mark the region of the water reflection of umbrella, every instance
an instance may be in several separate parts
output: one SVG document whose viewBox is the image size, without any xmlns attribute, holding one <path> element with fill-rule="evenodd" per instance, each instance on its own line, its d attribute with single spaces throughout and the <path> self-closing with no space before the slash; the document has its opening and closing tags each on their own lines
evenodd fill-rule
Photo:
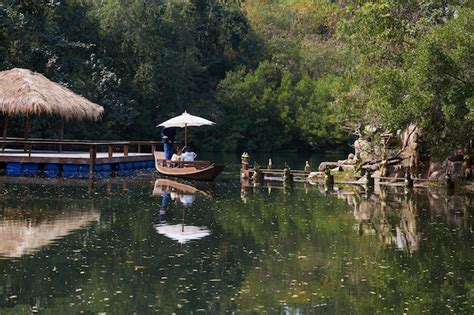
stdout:
<svg viewBox="0 0 474 315">
<path fill-rule="evenodd" d="M 174 225 L 156 225 L 155 228 L 158 233 L 166 236 L 183 244 L 191 240 L 200 239 L 210 235 L 210 230 L 204 227 L 193 226 L 181 224 L 176 224 Z"/>
<path fill-rule="evenodd" d="M 180 115 L 170 119 L 158 125 L 157 127 L 163 127 L 168 128 L 172 127 L 185 128 L 185 147 L 187 144 L 187 127 L 190 126 L 214 125 L 215 123 L 201 117 L 192 115 L 186 112 Z"/>
</svg>

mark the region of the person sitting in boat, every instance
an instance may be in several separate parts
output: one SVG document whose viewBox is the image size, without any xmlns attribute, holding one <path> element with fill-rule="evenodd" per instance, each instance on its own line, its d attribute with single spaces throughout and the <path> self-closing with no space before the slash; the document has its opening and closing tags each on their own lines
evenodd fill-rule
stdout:
<svg viewBox="0 0 474 315">
<path fill-rule="evenodd" d="M 171 160 L 173 162 L 177 162 L 181 161 L 182 157 L 181 158 L 182 153 L 182 149 L 181 151 L 180 147 L 177 147 L 176 152 L 172 155 Z"/>
<path fill-rule="evenodd" d="M 197 156 L 197 154 L 193 152 L 191 148 L 189 146 L 184 148 L 183 149 L 184 153 L 181 154 L 181 157 L 182 161 L 194 161 Z"/>
<path fill-rule="evenodd" d="M 174 152 L 171 158 L 171 163 L 169 163 L 169 166 L 172 167 L 179 167 L 182 160 L 182 150 L 178 147 L 177 146 L 176 150 L 175 154 Z"/>
</svg>

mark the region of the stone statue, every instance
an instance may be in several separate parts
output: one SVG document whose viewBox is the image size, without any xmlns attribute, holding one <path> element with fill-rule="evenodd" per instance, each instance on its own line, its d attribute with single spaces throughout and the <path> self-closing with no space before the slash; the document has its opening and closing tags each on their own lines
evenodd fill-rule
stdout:
<svg viewBox="0 0 474 315">
<path fill-rule="evenodd" d="M 463 154 L 462 173 L 464 179 L 467 180 L 472 180 L 472 161 L 470 151 L 467 147 L 464 150 Z"/>
<path fill-rule="evenodd" d="M 267 169 L 272 169 L 273 167 L 272 160 L 271 158 L 268 160 Z"/>
<path fill-rule="evenodd" d="M 305 173 L 306 172 L 310 172 L 311 171 L 311 167 L 309 163 L 309 161 L 306 161 L 304 168 Z"/>
<path fill-rule="evenodd" d="M 418 176 L 419 165 L 420 157 L 419 148 L 418 137 L 416 133 L 413 137 L 412 150 L 410 157 L 410 169 L 412 177 L 417 178 Z"/>
</svg>

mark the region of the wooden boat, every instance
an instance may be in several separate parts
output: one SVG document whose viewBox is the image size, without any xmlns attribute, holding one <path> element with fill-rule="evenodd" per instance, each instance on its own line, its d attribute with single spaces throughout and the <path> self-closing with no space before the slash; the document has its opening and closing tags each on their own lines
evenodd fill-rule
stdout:
<svg viewBox="0 0 474 315">
<path fill-rule="evenodd" d="M 173 162 L 164 160 L 164 153 L 159 151 L 154 151 L 155 159 L 155 163 L 157 171 L 161 174 L 167 176 L 196 180 L 207 181 L 213 181 L 217 176 L 221 174 L 226 165 L 222 164 L 217 164 L 207 161 L 189 161 Z"/>
</svg>

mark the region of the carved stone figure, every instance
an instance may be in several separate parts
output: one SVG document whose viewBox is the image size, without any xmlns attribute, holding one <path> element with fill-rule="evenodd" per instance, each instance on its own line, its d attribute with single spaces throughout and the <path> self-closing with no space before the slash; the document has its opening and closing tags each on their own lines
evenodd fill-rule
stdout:
<svg viewBox="0 0 474 315">
<path fill-rule="evenodd" d="M 465 148 L 463 153 L 462 174 L 465 180 L 471 180 L 472 178 L 472 161 L 470 151 L 468 148 Z"/>
<path fill-rule="evenodd" d="M 416 178 L 418 177 L 419 169 L 419 165 L 420 157 L 419 148 L 418 137 L 415 133 L 412 145 L 412 151 L 410 157 L 410 169 L 412 177 Z"/>
</svg>

